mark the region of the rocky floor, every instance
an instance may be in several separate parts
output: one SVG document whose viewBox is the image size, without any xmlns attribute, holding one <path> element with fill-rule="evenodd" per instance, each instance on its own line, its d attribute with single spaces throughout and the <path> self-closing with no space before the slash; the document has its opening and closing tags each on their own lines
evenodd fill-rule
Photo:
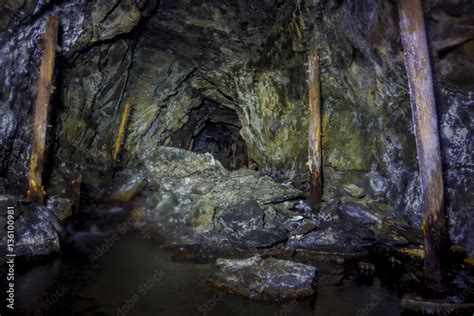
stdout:
<svg viewBox="0 0 474 316">
<path fill-rule="evenodd" d="M 306 206 L 304 192 L 286 183 L 278 183 L 270 177 L 248 169 L 228 171 L 211 154 L 200 154 L 176 148 L 159 146 L 145 153 L 132 169 L 117 170 L 111 184 L 100 192 L 84 192 L 84 197 L 102 196 L 101 204 L 120 205 L 129 209 L 131 216 L 127 229 L 137 228 L 174 253 L 175 260 L 186 260 L 194 262 L 211 262 L 217 259 L 217 265 L 222 268 L 209 282 L 216 287 L 251 298 L 267 301 L 276 301 L 314 295 L 317 274 L 321 276 L 320 282 L 325 285 L 340 285 L 346 277 L 361 280 L 371 280 L 378 269 L 389 279 L 407 288 L 422 288 L 422 264 L 423 250 L 420 236 L 404 220 L 393 216 L 394 212 L 389 206 L 356 194 L 354 186 L 347 188 L 347 195 L 323 203 L 320 210 L 314 211 Z M 112 216 L 97 213 L 98 201 L 85 205 L 81 211 L 74 210 L 74 201 L 62 195 L 48 197 L 47 207 L 39 207 L 10 196 L 2 196 L 2 204 L 13 204 L 17 206 L 16 221 L 17 255 L 26 259 L 60 253 L 62 243 L 71 243 L 69 230 L 80 229 L 81 219 L 95 220 Z M 469 291 L 469 273 L 463 272 L 462 276 L 453 277 L 451 285 Z M 97 222 L 87 231 L 107 229 Z M 91 188 L 94 180 L 85 178 L 84 187 Z M 0 218 L 5 222 L 5 213 Z"/>
<path fill-rule="evenodd" d="M 264 301 L 273 301 L 297 299 L 301 299 L 315 294 L 315 288 L 317 283 L 318 271 L 315 267 L 287 260 L 283 260 L 272 258 L 262 258 L 257 256 L 245 259 L 221 259 L 217 260 L 217 266 L 220 270 L 208 281 L 217 288 L 223 289 L 231 293 L 239 294 L 249 298 Z"/>
<path fill-rule="evenodd" d="M 356 198 L 349 195 L 323 203 L 321 210 L 315 213 L 305 203 L 304 193 L 288 184 L 277 183 L 272 178 L 247 169 L 228 171 L 210 155 L 198 154 L 180 149 L 165 147 L 157 147 L 152 151 L 144 153 L 141 167 L 131 171 L 127 170 L 117 176 L 126 184 L 115 189 L 114 196 L 119 196 L 121 191 L 130 191 L 130 183 L 143 187 L 139 182 L 147 182 L 146 186 L 132 202 L 138 226 L 151 232 L 165 244 L 177 248 L 198 247 L 204 251 L 219 253 L 230 253 L 266 251 L 270 249 L 290 252 L 300 249 L 318 251 L 329 250 L 343 252 L 358 252 L 380 240 L 390 245 L 407 246 L 419 246 L 421 241 L 403 220 L 393 217 L 394 212 L 389 206 L 370 199 Z"/>
<path fill-rule="evenodd" d="M 368 246 L 380 243 L 392 246 L 419 248 L 421 241 L 416 233 L 402 219 L 392 217 L 395 212 L 388 206 L 369 199 L 354 196 L 354 188 L 344 197 L 325 202 L 317 213 L 306 206 L 303 192 L 287 183 L 278 183 L 270 177 L 248 169 L 228 171 L 211 154 L 200 154 L 176 148 L 158 146 L 151 150 L 144 152 L 133 168 L 117 171 L 111 184 L 106 186 L 94 177 L 84 178 L 82 187 L 90 192 L 83 192 L 83 199 L 100 197 L 100 203 L 127 203 L 132 210 L 135 226 L 149 233 L 161 243 L 177 252 L 178 257 L 207 261 L 222 255 L 269 253 L 291 256 L 302 251 L 318 252 L 325 251 L 350 254 L 364 254 Z M 62 193 L 48 196 L 46 208 L 34 206 L 13 197 L 3 196 L 3 204 L 13 203 L 18 206 L 16 221 L 19 246 L 30 245 L 18 254 L 26 257 L 60 252 L 59 242 L 63 227 L 75 210 L 75 202 Z"/>
</svg>

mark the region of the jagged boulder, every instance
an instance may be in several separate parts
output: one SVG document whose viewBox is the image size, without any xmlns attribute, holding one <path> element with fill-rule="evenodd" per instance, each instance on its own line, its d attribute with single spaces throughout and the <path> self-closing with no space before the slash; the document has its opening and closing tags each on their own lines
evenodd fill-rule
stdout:
<svg viewBox="0 0 474 316">
<path fill-rule="evenodd" d="M 229 172 L 210 154 L 199 154 L 181 149 L 165 147 L 157 147 L 151 152 L 144 153 L 143 162 L 149 187 L 142 195 L 141 205 L 144 211 L 143 223 L 152 230 L 160 234 L 164 239 L 183 244 L 205 243 L 216 246 L 224 241 L 237 247 L 253 248 L 266 247 L 287 239 L 287 234 L 282 225 L 266 228 L 266 215 L 264 206 L 297 197 L 302 193 L 293 188 L 279 184 L 267 176 L 260 176 L 256 172 L 244 169 Z"/>
<path fill-rule="evenodd" d="M 15 238 L 14 251 L 17 257 L 30 258 L 40 256 L 52 255 L 60 252 L 60 235 L 62 231 L 62 227 L 54 215 L 45 208 L 29 204 L 23 202 L 19 203 L 11 197 L 0 196 L 0 204 L 2 207 L 2 213 L 0 213 L 0 219 L 2 227 L 0 235 L 1 242 L 0 253 L 3 255 L 9 252 L 7 248 L 7 238 L 6 234 L 7 216 L 6 212 L 7 206 L 13 206 L 14 212 L 14 234 Z"/>
<path fill-rule="evenodd" d="M 271 246 L 287 240 L 289 235 L 282 225 L 275 225 L 270 228 L 265 228 L 265 211 L 260 206 L 256 200 L 248 200 L 239 204 L 223 209 L 219 209 L 215 217 L 215 230 L 213 234 L 219 236 L 223 239 L 229 241 L 229 243 L 238 247 L 249 248 L 262 248 Z"/>
<path fill-rule="evenodd" d="M 318 251 L 336 251 L 348 253 L 360 252 L 365 246 L 373 245 L 376 241 L 391 245 L 418 244 L 422 242 L 415 230 L 405 221 L 394 216 L 395 212 L 387 205 L 371 201 L 359 202 L 355 200 L 335 200 L 329 203 L 324 204 L 321 211 L 314 219 L 316 226 L 312 225 L 311 221 L 302 216 L 294 219 L 291 225 L 300 229 L 299 233 L 291 233 L 285 247 L 289 249 L 302 249 Z M 307 225 L 309 229 L 304 229 Z"/>
<path fill-rule="evenodd" d="M 211 277 L 209 281 L 212 286 L 219 288 L 231 293 L 242 295 L 249 298 L 269 302 L 303 298 L 315 294 L 315 287 L 317 283 L 318 273 L 318 269 L 315 267 L 287 260 L 283 260 L 272 258 L 263 258 L 256 256 L 245 259 L 217 259 L 217 266 L 220 270 Z"/>
</svg>

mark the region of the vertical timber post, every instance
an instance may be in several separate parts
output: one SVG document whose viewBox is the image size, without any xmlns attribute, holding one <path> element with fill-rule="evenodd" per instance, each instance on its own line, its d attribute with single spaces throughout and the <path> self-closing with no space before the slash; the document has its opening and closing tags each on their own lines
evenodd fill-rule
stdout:
<svg viewBox="0 0 474 316">
<path fill-rule="evenodd" d="M 48 121 L 48 111 L 50 98 L 53 91 L 53 87 L 52 82 L 55 64 L 55 56 L 57 44 L 57 38 L 59 21 L 57 16 L 49 16 L 47 22 L 43 40 L 44 44 L 41 59 L 41 63 L 38 81 L 37 82 L 37 95 L 35 101 L 35 108 L 33 128 L 33 135 L 32 150 L 30 158 L 28 181 L 28 185 L 27 198 L 32 202 L 40 204 L 44 204 L 44 199 L 45 193 L 42 182 L 42 177 L 46 137 L 46 133 Z"/>
<path fill-rule="evenodd" d="M 124 109 L 123 110 L 119 127 L 114 146 L 113 155 L 113 163 L 115 164 L 122 145 L 125 134 L 127 123 L 132 105 L 132 103 L 130 97 L 127 97 L 125 101 Z"/>
<path fill-rule="evenodd" d="M 310 192 L 309 193 L 309 204 L 312 209 L 317 209 L 321 203 L 322 193 L 321 164 L 321 109 L 320 86 L 320 76 L 319 59 L 317 53 L 309 53 L 308 58 L 308 103 L 309 107 L 308 134 L 308 157 L 309 179 Z"/>
<path fill-rule="evenodd" d="M 424 264 L 426 285 L 429 289 L 438 290 L 443 289 L 442 274 L 442 264 L 447 246 L 447 232 L 444 205 L 444 193 L 442 163 L 441 158 L 437 118 L 429 54 L 421 4 L 421 0 L 398 0 L 398 8 L 402 43 L 404 52 L 405 65 L 407 73 L 410 99 L 415 130 L 422 196 L 423 224 L 425 237 L 425 255 Z"/>
</svg>

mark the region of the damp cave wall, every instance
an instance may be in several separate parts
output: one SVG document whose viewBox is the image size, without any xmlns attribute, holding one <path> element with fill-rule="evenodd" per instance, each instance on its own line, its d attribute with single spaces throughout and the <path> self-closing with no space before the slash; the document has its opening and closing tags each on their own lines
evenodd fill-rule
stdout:
<svg viewBox="0 0 474 316">
<path fill-rule="evenodd" d="M 234 110 L 238 117 L 248 157 L 258 165 L 260 172 L 299 186 L 305 186 L 307 145 L 306 54 L 309 48 L 320 54 L 322 73 L 324 200 L 344 197 L 343 185 L 354 184 L 364 189 L 366 198 L 390 205 L 394 213 L 418 225 L 421 218 L 419 206 L 420 197 L 414 136 L 395 3 L 381 0 L 346 1 L 275 0 L 253 1 L 247 0 L 205 1 L 183 0 L 25 1 L 3 1 L 0 14 L 0 192 L 25 193 L 34 106 L 35 84 L 38 74 L 42 35 L 47 15 L 56 14 L 60 17 L 60 52 L 57 62 L 49 139 L 51 187 L 62 172 L 78 164 L 86 183 L 100 182 L 113 166 L 112 149 L 126 96 L 131 98 L 133 106 L 120 163 L 125 168 L 133 164 L 136 156 L 157 145 L 173 145 L 183 132 L 191 112 L 209 102 Z M 452 240 L 474 253 L 474 227 L 472 129 L 474 95 L 474 45 L 472 39 L 443 53 L 431 51 L 443 158 L 447 208 Z M 424 11 L 430 42 L 455 35 L 449 26 L 457 18 L 474 14 L 473 5 L 447 0 L 425 4 Z"/>
</svg>

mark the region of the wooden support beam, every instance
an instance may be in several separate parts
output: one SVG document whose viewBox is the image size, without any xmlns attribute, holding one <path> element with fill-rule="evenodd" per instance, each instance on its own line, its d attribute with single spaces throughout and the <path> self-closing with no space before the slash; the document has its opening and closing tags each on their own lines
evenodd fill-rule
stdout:
<svg viewBox="0 0 474 316">
<path fill-rule="evenodd" d="M 422 208 L 424 216 L 423 223 L 425 238 L 425 255 L 424 264 L 426 285 L 432 290 L 439 290 L 443 289 L 442 266 L 443 257 L 447 252 L 448 242 L 444 206 L 444 196 L 443 175 L 439 139 L 438 124 L 433 87 L 431 67 L 421 3 L 421 0 L 398 0 L 399 20 L 406 67 L 415 133 L 420 176 L 421 178 Z"/>
<path fill-rule="evenodd" d="M 132 105 L 131 99 L 128 97 L 125 101 L 124 109 L 123 110 L 120 123 L 118 132 L 116 138 L 114 147 L 113 152 L 113 158 L 114 164 L 116 161 L 122 145 L 125 134 L 126 128 Z"/>
<path fill-rule="evenodd" d="M 53 87 L 52 82 L 55 64 L 55 56 L 57 44 L 57 38 L 59 21 L 57 16 L 49 16 L 47 22 L 43 40 L 44 44 L 41 59 L 41 63 L 38 81 L 37 82 L 37 95 L 35 101 L 35 110 L 33 128 L 33 137 L 32 150 L 30 158 L 28 181 L 28 185 L 27 198 L 32 202 L 40 204 L 44 204 L 44 199 L 45 193 L 42 182 L 42 177 L 47 127 L 48 123 L 48 111 L 50 98 L 53 91 Z"/>
<path fill-rule="evenodd" d="M 310 53 L 308 57 L 308 102 L 309 106 L 308 135 L 308 160 L 307 164 L 309 169 L 309 183 L 310 189 L 308 203 L 313 209 L 317 209 L 320 205 L 322 196 L 321 147 L 321 107 L 320 84 L 320 76 L 319 59 L 316 53 Z"/>
</svg>

